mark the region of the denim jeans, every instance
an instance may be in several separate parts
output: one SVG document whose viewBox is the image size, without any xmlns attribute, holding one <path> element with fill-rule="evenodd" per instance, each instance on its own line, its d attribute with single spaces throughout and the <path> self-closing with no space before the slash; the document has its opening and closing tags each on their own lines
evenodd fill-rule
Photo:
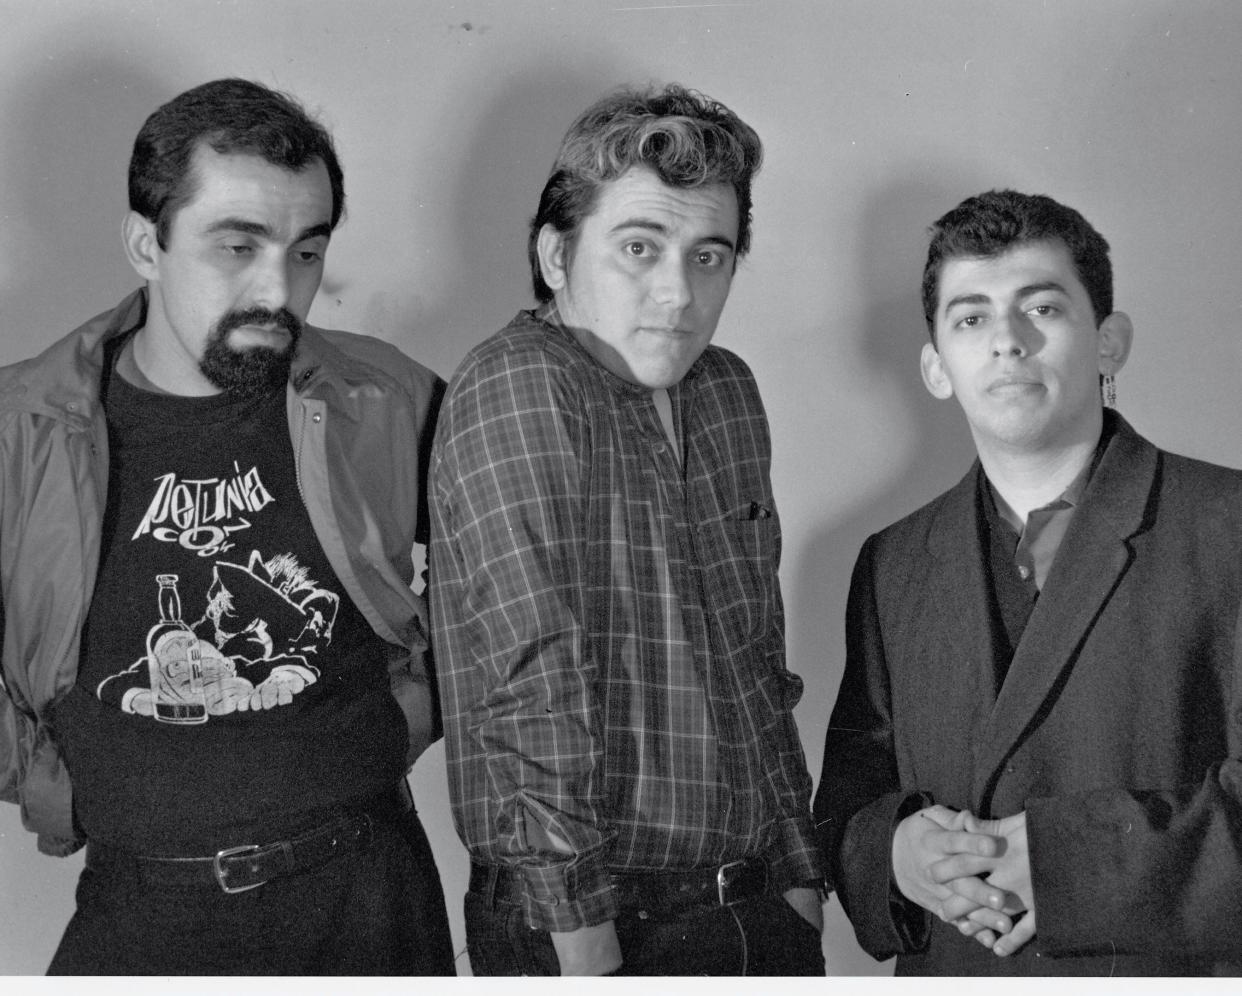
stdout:
<svg viewBox="0 0 1242 996">
<path fill-rule="evenodd" d="M 623 961 L 616 975 L 728 976 L 825 975 L 820 934 L 779 895 L 763 895 L 727 906 L 705 905 L 683 909 L 675 915 L 659 915 L 649 910 L 623 910 L 615 923 Z M 519 904 L 505 900 L 488 901 L 484 896 L 470 891 L 465 897 L 465 918 L 471 970 L 476 976 L 559 975 L 559 964 L 548 932 L 528 927 Z"/>
<path fill-rule="evenodd" d="M 131 863 L 84 868 L 77 889 L 77 907 L 48 971 L 52 975 L 338 975 L 453 975 L 455 971 L 443 895 L 430 847 L 416 814 L 411 810 L 398 818 L 376 822 L 370 845 L 314 869 L 274 879 L 253 890 L 231 895 L 212 885 L 153 886 L 140 883 Z"/>
</svg>

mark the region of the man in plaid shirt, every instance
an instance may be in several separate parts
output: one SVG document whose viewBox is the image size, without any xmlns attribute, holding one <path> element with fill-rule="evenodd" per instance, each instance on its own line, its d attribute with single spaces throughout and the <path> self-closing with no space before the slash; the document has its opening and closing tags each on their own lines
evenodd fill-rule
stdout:
<svg viewBox="0 0 1242 996">
<path fill-rule="evenodd" d="M 762 158 L 758 135 L 722 104 L 672 85 L 656 92 L 619 91 L 587 109 L 566 134 L 531 227 L 529 253 L 538 306 L 474 349 L 457 371 L 441 411 L 433 458 L 431 570 L 434 647 L 443 702 L 450 786 L 457 827 L 473 858 L 465 921 L 475 974 L 822 974 L 820 865 L 809 810 L 810 781 L 792 713 L 803 686 L 786 668 L 778 571 L 780 532 L 769 478 L 770 434 L 754 378 L 739 357 L 709 344 L 750 236 L 751 180 Z"/>
</svg>

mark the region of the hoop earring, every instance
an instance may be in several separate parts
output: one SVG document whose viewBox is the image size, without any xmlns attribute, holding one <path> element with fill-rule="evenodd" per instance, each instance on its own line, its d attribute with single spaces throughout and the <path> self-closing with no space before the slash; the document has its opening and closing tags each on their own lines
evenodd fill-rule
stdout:
<svg viewBox="0 0 1242 996">
<path fill-rule="evenodd" d="M 1101 382 L 1102 402 L 1105 408 L 1116 409 L 1117 397 L 1116 380 L 1114 374 L 1104 374 Z"/>
</svg>

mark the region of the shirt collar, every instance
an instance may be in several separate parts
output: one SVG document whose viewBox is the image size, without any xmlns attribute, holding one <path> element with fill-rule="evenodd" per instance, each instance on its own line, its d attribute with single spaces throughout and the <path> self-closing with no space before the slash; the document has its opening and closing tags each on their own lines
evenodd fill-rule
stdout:
<svg viewBox="0 0 1242 996">
<path fill-rule="evenodd" d="M 1066 507 L 1075 508 L 1080 503 L 1092 476 L 1102 457 L 1111 434 L 1107 420 L 1092 456 L 1061 494 L 1042 508 Z M 1018 533 L 1022 532 L 1025 525 L 999 492 L 985 476 L 987 490 L 999 515 Z"/>
</svg>

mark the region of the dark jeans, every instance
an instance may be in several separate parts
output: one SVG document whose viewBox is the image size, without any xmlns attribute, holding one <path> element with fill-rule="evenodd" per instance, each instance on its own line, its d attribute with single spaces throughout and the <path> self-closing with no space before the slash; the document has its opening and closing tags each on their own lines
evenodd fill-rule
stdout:
<svg viewBox="0 0 1242 996">
<path fill-rule="evenodd" d="M 728 906 L 702 905 L 680 911 L 677 915 L 658 916 L 652 911 L 623 910 L 616 923 L 623 963 L 616 975 L 715 975 L 728 976 L 825 975 L 820 934 L 779 895 L 764 895 Z M 465 920 L 471 969 L 476 976 L 504 975 L 559 976 L 559 964 L 548 932 L 527 927 L 519 904 L 505 900 L 493 900 L 491 907 L 483 896 L 470 891 L 465 898 Z"/>
<path fill-rule="evenodd" d="M 220 975 L 453 975 L 455 970 L 443 894 L 430 847 L 416 814 L 412 811 L 375 824 L 371 844 L 315 869 L 277 878 L 253 890 L 229 895 L 213 885 L 176 886 L 140 884 L 130 862 L 84 868 L 76 891 L 77 907 L 48 971 L 49 975 Z"/>
</svg>

